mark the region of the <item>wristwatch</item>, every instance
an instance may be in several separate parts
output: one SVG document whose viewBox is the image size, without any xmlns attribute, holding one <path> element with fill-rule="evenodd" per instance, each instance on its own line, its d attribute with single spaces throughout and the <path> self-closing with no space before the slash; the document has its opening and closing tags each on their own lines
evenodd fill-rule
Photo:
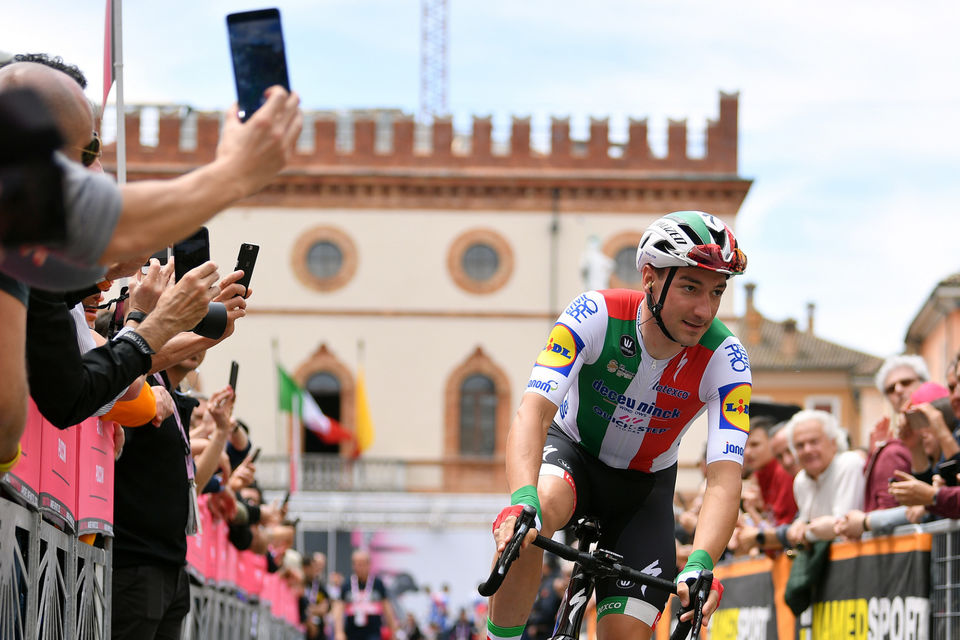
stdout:
<svg viewBox="0 0 960 640">
<path fill-rule="evenodd" d="M 131 344 L 142 354 L 150 357 L 156 353 L 142 336 L 134 331 L 130 330 L 117 336 L 116 340 L 122 340 Z"/>
<path fill-rule="evenodd" d="M 755 537 L 756 542 L 759 547 L 764 547 L 766 541 L 766 537 L 765 533 L 763 529 L 759 529 Z"/>
<path fill-rule="evenodd" d="M 133 321 L 140 324 L 145 320 L 148 314 L 141 311 L 135 310 L 131 310 L 126 316 L 125 321 Z"/>
</svg>

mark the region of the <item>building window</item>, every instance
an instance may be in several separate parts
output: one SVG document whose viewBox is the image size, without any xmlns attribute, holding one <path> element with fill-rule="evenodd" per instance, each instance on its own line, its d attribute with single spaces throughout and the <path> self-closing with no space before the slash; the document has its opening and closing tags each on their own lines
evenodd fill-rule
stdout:
<svg viewBox="0 0 960 640">
<path fill-rule="evenodd" d="M 841 401 L 839 397 L 835 396 L 822 395 L 820 396 L 809 396 L 805 399 L 804 408 L 810 410 L 820 410 L 834 415 L 837 419 L 842 421 L 841 410 Z"/>
<path fill-rule="evenodd" d="M 350 237 L 341 230 L 331 227 L 315 227 L 304 232 L 297 240 L 293 249 L 292 262 L 294 273 L 301 282 L 312 289 L 325 292 L 341 288 L 351 280 L 356 271 L 358 259 L 356 247 Z"/>
<path fill-rule="evenodd" d="M 306 383 L 306 390 L 310 393 L 325 416 L 339 422 L 341 421 L 341 386 L 339 380 L 333 373 L 326 371 L 320 371 L 309 376 Z M 340 449 L 339 443 L 328 443 L 304 425 L 303 451 L 310 453 L 337 453 Z"/>
<path fill-rule="evenodd" d="M 467 456 L 492 456 L 495 448 L 497 396 L 494 382 L 487 376 L 480 374 L 473 374 L 466 378 L 460 386 L 460 454 Z"/>
<path fill-rule="evenodd" d="M 614 269 L 610 277 L 610 288 L 628 288 L 640 290 L 641 286 L 641 275 L 636 266 L 636 251 L 643 232 L 631 231 L 617 233 L 610 237 L 603 245 L 603 253 L 614 260 Z"/>
<path fill-rule="evenodd" d="M 461 288 L 471 293 L 482 294 L 492 293 L 504 286 L 512 274 L 513 266 L 513 252 L 505 238 L 495 231 L 484 229 L 475 229 L 459 235 L 451 245 L 448 255 L 448 268 L 455 283 Z"/>
<path fill-rule="evenodd" d="M 494 459 L 504 454 L 506 439 L 511 415 L 510 384 L 505 372 L 478 346 L 448 377 L 445 393 L 445 426 L 444 453 L 449 456 L 455 456 Z"/>
</svg>

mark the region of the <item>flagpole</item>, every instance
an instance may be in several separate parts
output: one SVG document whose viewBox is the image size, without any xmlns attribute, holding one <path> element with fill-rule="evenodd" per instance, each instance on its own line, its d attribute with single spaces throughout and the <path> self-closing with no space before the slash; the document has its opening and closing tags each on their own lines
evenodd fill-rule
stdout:
<svg viewBox="0 0 960 640">
<path fill-rule="evenodd" d="M 113 67 L 117 85 L 116 102 L 117 132 L 116 148 L 117 158 L 117 182 L 123 185 L 126 181 L 125 117 L 124 107 L 123 74 L 122 20 L 122 0 L 113 0 L 112 5 L 114 21 L 113 35 L 114 57 Z"/>
</svg>

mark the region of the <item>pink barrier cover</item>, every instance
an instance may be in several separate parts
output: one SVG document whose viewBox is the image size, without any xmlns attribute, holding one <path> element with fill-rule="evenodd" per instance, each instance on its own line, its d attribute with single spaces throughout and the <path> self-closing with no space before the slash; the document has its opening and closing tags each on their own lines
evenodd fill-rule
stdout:
<svg viewBox="0 0 960 640">
<path fill-rule="evenodd" d="M 203 531 L 205 536 L 204 543 L 206 550 L 205 575 L 208 583 L 215 583 L 219 580 L 220 570 L 219 566 L 220 558 L 220 544 L 228 542 L 219 535 L 217 524 L 210 513 L 209 509 L 202 509 L 201 512 Z"/>
<path fill-rule="evenodd" d="M 27 418 L 25 430 L 20 442 L 22 455 L 17 465 L 0 480 L 0 484 L 6 494 L 24 505 L 35 509 L 39 508 L 40 500 L 39 496 L 41 461 L 40 456 L 41 431 L 43 419 L 33 400 L 29 397 Z"/>
<path fill-rule="evenodd" d="M 122 427 L 111 421 L 103 421 L 95 417 L 87 420 L 79 425 L 79 460 L 77 480 L 77 534 L 100 533 L 113 536 L 114 455 L 113 431 Z"/>
<path fill-rule="evenodd" d="M 221 553 L 221 570 L 220 579 L 221 585 L 231 588 L 237 588 L 238 584 L 238 566 L 239 562 L 238 551 L 234 545 L 228 540 L 229 530 L 227 523 L 221 521 L 220 535 L 222 540 Z"/>
<path fill-rule="evenodd" d="M 256 554 L 252 552 L 246 551 L 241 555 L 244 555 L 248 566 L 247 577 L 248 581 L 245 589 L 248 595 L 259 597 L 263 591 L 264 585 L 264 579 L 267 573 L 267 562 L 265 556 Z"/>
<path fill-rule="evenodd" d="M 75 515 L 77 511 L 77 491 L 76 487 L 78 450 L 77 440 L 80 429 L 75 426 L 64 430 L 58 429 L 44 419 L 41 425 L 40 450 L 40 510 L 43 515 L 68 531 L 73 532 L 76 526 Z"/>
<path fill-rule="evenodd" d="M 200 514 L 200 519 L 202 530 L 195 535 L 191 536 L 187 536 L 187 549 L 186 560 L 190 571 L 203 582 L 206 578 L 206 538 L 209 534 L 208 532 L 207 523 L 204 519 L 204 514 L 210 514 L 206 505 L 207 501 L 207 495 L 202 495 L 198 497 L 198 503 Z"/>
<path fill-rule="evenodd" d="M 269 605 L 272 605 L 276 599 L 277 578 L 276 574 L 265 572 L 263 577 L 261 595 L 261 601 Z"/>
</svg>

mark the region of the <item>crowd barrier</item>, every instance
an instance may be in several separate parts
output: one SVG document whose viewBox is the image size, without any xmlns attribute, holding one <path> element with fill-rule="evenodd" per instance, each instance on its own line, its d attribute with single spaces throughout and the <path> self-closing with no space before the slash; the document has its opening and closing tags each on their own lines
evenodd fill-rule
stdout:
<svg viewBox="0 0 960 640">
<path fill-rule="evenodd" d="M 25 433 L 21 440 L 22 458 L 0 481 L 0 559 L 0 640 L 29 640 L 41 638 L 104 640 L 110 638 L 113 516 L 114 423 L 93 418 L 63 431 L 46 422 L 31 400 Z M 279 578 L 266 572 L 265 558 L 249 553 L 240 553 L 228 542 L 226 524 L 213 521 L 207 508 L 202 509 L 204 533 L 188 538 L 188 570 L 191 575 L 191 612 L 185 624 L 187 638 L 301 638 L 296 597 Z M 102 548 L 82 541 L 97 533 L 101 533 Z"/>
<path fill-rule="evenodd" d="M 792 561 L 785 553 L 771 559 L 767 556 L 720 565 L 714 570 L 725 586 L 723 602 L 713 616 L 707 638 L 711 640 L 793 640 L 825 640 L 839 638 L 882 640 L 960 640 L 960 527 L 956 521 L 940 521 L 921 526 L 899 528 L 896 535 L 833 543 L 830 549 L 830 559 L 813 603 L 796 618 L 783 600 Z M 660 624 L 655 637 L 659 640 L 669 638 L 669 624 Z"/>
</svg>

